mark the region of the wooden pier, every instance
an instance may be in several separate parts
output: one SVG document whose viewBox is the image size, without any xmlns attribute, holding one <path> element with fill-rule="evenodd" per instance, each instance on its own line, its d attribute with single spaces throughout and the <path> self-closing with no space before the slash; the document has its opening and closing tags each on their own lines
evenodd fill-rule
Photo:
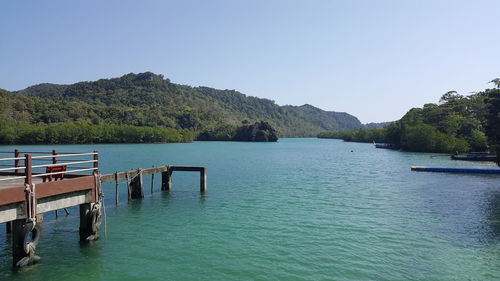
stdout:
<svg viewBox="0 0 500 281">
<path fill-rule="evenodd" d="M 103 212 L 103 192 L 100 183 L 116 181 L 116 204 L 119 197 L 119 181 L 125 179 L 127 188 L 128 200 L 144 198 L 143 176 L 152 175 L 151 190 L 153 190 L 153 180 L 155 174 L 161 174 L 161 191 L 172 191 L 172 173 L 177 171 L 200 172 L 200 192 L 207 192 L 207 167 L 175 166 L 163 166 L 101 175 L 99 169 L 99 155 L 97 151 L 85 153 L 60 153 L 55 150 L 48 152 L 22 152 L 17 149 L 13 152 L 0 152 L 0 154 L 10 154 L 14 157 L 0 158 L 0 223 L 7 223 L 6 231 L 12 235 L 12 249 L 13 265 L 18 268 L 36 263 L 40 259 L 35 253 L 41 232 L 40 225 L 43 220 L 43 214 L 52 211 L 63 209 L 74 206 L 80 206 L 80 222 L 79 233 L 81 242 L 87 242 L 99 239 L 98 233 Z"/>
</svg>

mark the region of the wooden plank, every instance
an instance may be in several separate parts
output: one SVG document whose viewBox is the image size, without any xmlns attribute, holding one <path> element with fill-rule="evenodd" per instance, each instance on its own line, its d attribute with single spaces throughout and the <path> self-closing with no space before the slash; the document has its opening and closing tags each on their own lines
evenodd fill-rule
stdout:
<svg viewBox="0 0 500 281">
<path fill-rule="evenodd" d="M 206 167 L 194 166 L 161 166 L 159 167 L 155 167 L 146 169 L 142 169 L 142 175 L 148 175 L 160 173 L 168 171 L 168 170 L 173 171 L 184 171 L 199 172 L 203 172 Z M 116 173 L 119 175 L 116 178 L 115 173 L 102 175 L 100 176 L 101 182 L 106 182 L 123 179 L 126 179 L 128 173 L 129 177 L 132 178 L 138 174 L 138 170 L 129 170 L 131 171 L 120 172 Z"/>
<path fill-rule="evenodd" d="M 24 192 L 25 187 L 23 186 L 18 186 L 14 187 L 4 188 L 0 189 L 0 206 L 2 205 L 6 205 L 14 203 L 23 202 L 25 201 L 25 190 Z"/>
<path fill-rule="evenodd" d="M 114 172 L 113 174 L 108 174 L 102 175 L 100 176 L 101 182 L 107 182 L 116 180 L 125 179 L 127 178 L 127 173 L 130 178 L 134 177 L 138 174 L 138 170 L 129 170 L 131 171 L 120 172 L 116 173 L 118 175 L 116 177 Z M 143 175 L 148 175 L 157 173 L 161 173 L 167 171 L 169 167 L 167 166 L 159 166 L 161 167 L 157 167 L 145 169 L 141 170 Z"/>
<path fill-rule="evenodd" d="M 71 179 L 41 183 L 36 184 L 36 198 L 39 199 L 52 196 L 73 192 L 85 190 L 94 190 L 95 186 L 94 177 L 92 176 L 83 177 Z"/>
<path fill-rule="evenodd" d="M 206 168 L 204 167 L 186 166 L 185 166 L 170 166 L 170 169 L 173 171 L 188 171 L 197 172 L 201 172 Z"/>
</svg>

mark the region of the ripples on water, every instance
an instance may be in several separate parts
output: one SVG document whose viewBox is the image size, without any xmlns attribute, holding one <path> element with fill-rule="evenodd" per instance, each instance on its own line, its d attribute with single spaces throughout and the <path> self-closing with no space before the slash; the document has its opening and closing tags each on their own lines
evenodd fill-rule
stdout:
<svg viewBox="0 0 500 281">
<path fill-rule="evenodd" d="M 55 219 L 48 214 L 43 227 L 43 236 L 37 253 L 44 259 L 40 264 L 19 272 L 11 272 L 10 241 L 2 227 L 0 238 L 0 280 L 331 280 L 500 280 L 500 177 L 409 172 L 412 165 L 442 166 L 481 166 L 485 165 L 450 161 L 447 157 L 432 157 L 428 154 L 405 153 L 376 149 L 368 144 L 346 143 L 335 140 L 303 139 L 283 139 L 276 143 L 234 143 L 200 142 L 188 144 L 61 146 L 60 151 L 87 151 L 97 149 L 101 154 L 103 173 L 155 165 L 206 165 L 208 169 L 208 194 L 198 194 L 197 174 L 174 174 L 173 193 L 159 193 L 159 180 L 156 176 L 156 192 L 143 200 L 126 203 L 124 184 L 120 206 L 114 206 L 114 184 L 105 185 L 107 218 L 106 236 L 101 228 L 102 240 L 87 246 L 78 246 L 78 210 L 73 208 L 69 216 Z M 145 185 L 149 195 L 149 176 Z"/>
</svg>

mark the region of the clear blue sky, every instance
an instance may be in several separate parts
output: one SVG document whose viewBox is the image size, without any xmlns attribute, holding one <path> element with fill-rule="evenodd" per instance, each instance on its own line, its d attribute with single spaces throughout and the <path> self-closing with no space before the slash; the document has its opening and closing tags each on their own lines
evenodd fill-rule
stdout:
<svg viewBox="0 0 500 281">
<path fill-rule="evenodd" d="M 162 74 L 177 83 L 226 89 L 235 89 L 245 94 L 272 99 L 281 105 L 311 104 L 326 110 L 344 111 L 356 116 L 364 123 L 399 119 L 410 108 L 437 101 L 447 90 L 456 90 L 463 94 L 489 87 L 487 81 L 500 76 L 500 1 L 378 0 L 324 1 L 314 0 L 292 1 L 263 0 L 259 1 L 189 1 L 14 1 L 0 0 L 0 88 L 18 90 L 34 84 L 46 82 L 65 84 L 120 76 L 127 73 L 150 71 Z"/>
</svg>

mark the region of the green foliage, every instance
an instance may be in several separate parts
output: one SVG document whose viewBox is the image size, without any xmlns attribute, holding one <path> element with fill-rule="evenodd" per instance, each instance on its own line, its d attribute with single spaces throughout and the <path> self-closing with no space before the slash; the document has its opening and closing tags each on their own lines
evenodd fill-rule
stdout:
<svg viewBox="0 0 500 281">
<path fill-rule="evenodd" d="M 69 85 L 39 84 L 15 93 L 0 92 L 0 120 L 24 124 L 46 124 L 72 122 L 82 122 L 94 124 L 108 124 L 142 126 L 160 126 L 176 129 L 187 129 L 199 133 L 219 127 L 237 125 L 246 120 L 251 124 L 260 120 L 270 121 L 275 128 L 279 130 L 282 136 L 295 137 L 314 136 L 321 131 L 332 130 L 350 130 L 364 127 L 357 118 L 346 113 L 324 111 L 310 105 L 296 106 L 280 106 L 271 100 L 247 96 L 233 90 L 219 90 L 206 87 L 193 87 L 171 83 L 168 79 L 150 72 L 137 74 L 128 74 L 118 78 L 100 80 L 92 82 L 82 82 Z"/>
<path fill-rule="evenodd" d="M 234 140 L 238 127 L 235 125 L 225 125 L 218 127 L 209 129 L 202 132 L 198 135 L 197 140 L 204 141 L 230 141 Z"/>
<path fill-rule="evenodd" d="M 0 144 L 70 144 L 93 143 L 140 143 L 163 142 L 188 142 L 194 140 L 194 133 L 191 131 L 160 127 L 140 127 L 128 125 L 97 125 L 81 123 L 67 123 L 32 125 L 22 125 L 2 122 L 0 125 Z"/>
<path fill-rule="evenodd" d="M 401 137 L 401 148 L 408 151 L 427 152 L 465 152 L 469 150 L 468 142 L 438 131 L 436 128 L 430 125 L 422 124 L 423 125 L 407 126 Z"/>
<path fill-rule="evenodd" d="M 377 128 L 379 129 L 365 130 L 362 129 L 350 131 L 328 132 L 323 132 L 318 135 L 319 138 L 329 138 L 342 139 L 346 141 L 367 142 L 386 142 L 386 129 L 382 128 Z"/>
<path fill-rule="evenodd" d="M 252 125 L 248 125 L 248 121 L 244 120 L 243 125 L 239 126 L 231 125 L 227 125 L 204 131 L 198 136 L 197 140 L 236 141 L 245 141 L 268 142 L 274 142 L 278 140 L 277 133 L 275 129 L 267 122 L 261 121 L 256 123 Z"/>
<path fill-rule="evenodd" d="M 454 91 L 447 92 L 441 98 L 439 104 L 426 104 L 421 108 L 414 108 L 410 110 L 399 120 L 382 129 L 370 130 L 358 130 L 343 132 L 325 132 L 318 135 L 318 137 L 329 138 L 338 138 L 348 141 L 393 143 L 407 151 L 430 152 L 449 152 L 486 151 L 489 147 L 500 148 L 500 82 L 493 80 L 498 89 L 488 89 L 483 92 L 476 93 L 466 97 L 458 94 Z"/>
<path fill-rule="evenodd" d="M 238 128 L 234 137 L 234 140 L 241 141 L 245 141 L 268 142 L 275 142 L 278 140 L 277 131 L 267 122 L 261 121 L 251 125 L 244 125 Z"/>
<path fill-rule="evenodd" d="M 468 139 L 467 139 L 471 147 L 472 152 L 473 151 L 486 151 L 488 148 L 488 140 L 486 136 L 483 132 L 476 129 L 473 129 Z"/>
<path fill-rule="evenodd" d="M 486 97 L 485 100 L 487 105 L 486 108 L 487 108 L 485 116 L 486 120 L 486 128 L 485 132 L 489 139 L 490 143 L 497 152 L 500 151 L 500 79 L 496 79 L 491 82 L 495 84 L 497 88 L 493 89 L 487 89 L 484 93 Z"/>
</svg>

